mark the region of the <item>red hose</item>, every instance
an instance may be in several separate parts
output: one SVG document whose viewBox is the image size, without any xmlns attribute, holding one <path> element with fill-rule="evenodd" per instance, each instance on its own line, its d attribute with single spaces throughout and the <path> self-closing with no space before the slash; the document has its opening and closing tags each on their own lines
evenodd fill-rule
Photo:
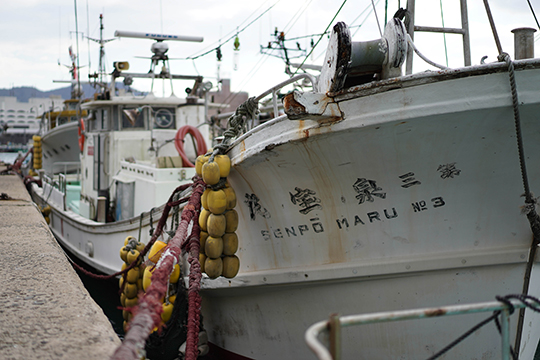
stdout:
<svg viewBox="0 0 540 360">
<path fill-rule="evenodd" d="M 175 136 L 175 140 L 174 141 L 175 147 L 183 161 L 183 167 L 194 167 L 195 165 L 191 163 L 184 151 L 184 137 L 188 134 L 195 138 L 196 142 L 197 151 L 197 155 L 203 155 L 207 152 L 206 143 L 202 135 L 197 128 L 189 125 L 186 125 L 179 128 Z"/>
</svg>

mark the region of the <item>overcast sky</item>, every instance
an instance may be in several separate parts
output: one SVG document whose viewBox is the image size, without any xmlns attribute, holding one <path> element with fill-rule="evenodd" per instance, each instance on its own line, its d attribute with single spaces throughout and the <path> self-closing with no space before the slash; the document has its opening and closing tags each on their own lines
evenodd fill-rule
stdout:
<svg viewBox="0 0 540 360">
<path fill-rule="evenodd" d="M 222 45 L 223 58 L 220 67 L 220 78 L 231 78 L 233 89 L 247 91 L 253 96 L 286 79 L 283 59 L 261 54 L 260 46 L 273 40 L 274 28 L 285 32 L 286 39 L 300 38 L 287 43 L 288 47 L 297 48 L 297 41 L 301 48 L 310 50 L 311 38 L 316 43 L 320 38 L 303 36 L 322 33 L 331 22 L 343 21 L 350 26 L 354 42 L 379 38 L 379 31 L 370 0 L 348 0 L 334 21 L 332 19 L 342 4 L 343 0 L 227 0 L 155 0 L 77 0 L 77 4 L 68 0 L 4 0 L 2 4 L 0 30 L 0 88 L 34 86 L 41 90 L 49 90 L 65 86 L 52 80 L 68 80 L 70 76 L 66 65 L 70 65 L 69 46 L 77 50 L 75 12 L 76 7 L 80 35 L 78 45 L 81 80 L 88 79 L 88 71 L 98 71 L 99 46 L 85 37 L 99 38 L 99 14 L 104 16 L 104 39 L 113 39 L 115 30 L 124 30 L 205 37 L 203 43 L 169 42 L 169 58 L 184 58 L 193 57 L 213 48 L 238 34 L 240 42 L 235 71 L 233 40 Z M 489 0 L 504 50 L 513 57 L 513 35 L 509 31 L 518 27 L 538 28 L 526 0 Z M 478 64 L 482 56 L 487 55 L 489 61 L 496 61 L 497 52 L 482 0 L 469 0 L 468 5 L 470 27 L 472 63 Z M 152 40 L 123 38 L 106 43 L 106 71 L 112 71 L 112 61 L 130 61 L 130 72 L 149 72 L 150 60 L 135 57 L 151 55 Z M 439 26 L 460 27 L 459 0 L 443 0 L 442 19 L 439 0 L 416 0 L 416 25 Z M 173 60 L 169 63 L 174 74 L 202 75 L 215 85 L 217 80 L 217 59 L 214 51 L 195 60 Z M 419 50 L 435 62 L 446 64 L 444 40 L 441 34 L 415 33 L 415 42 Z M 448 63 L 451 68 L 463 66 L 461 37 L 457 35 L 446 35 Z M 321 64 L 327 44 L 325 36 L 306 63 Z M 400 5 L 405 8 L 406 0 L 388 0 L 388 17 L 394 14 Z M 385 22 L 385 0 L 374 0 L 379 21 Z M 136 79 L 132 87 L 145 91 L 149 90 L 149 82 Z M 422 60 L 415 58 L 415 72 L 430 69 Z M 540 0 L 530 0 L 535 11 L 540 17 Z M 175 93 L 182 96 L 188 84 L 175 86 Z M 247 24 L 261 17 L 243 31 Z M 169 84 L 165 85 L 165 93 L 169 92 Z M 162 89 L 161 84 L 154 88 Z"/>
</svg>

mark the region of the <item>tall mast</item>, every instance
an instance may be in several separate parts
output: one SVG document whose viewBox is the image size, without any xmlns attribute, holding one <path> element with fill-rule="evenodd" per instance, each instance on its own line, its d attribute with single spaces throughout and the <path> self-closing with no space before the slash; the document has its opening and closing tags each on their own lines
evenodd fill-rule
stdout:
<svg viewBox="0 0 540 360">
<path fill-rule="evenodd" d="M 101 13 L 99 17 L 100 19 L 100 38 L 96 39 L 88 37 L 88 39 L 94 41 L 100 45 L 99 60 L 98 72 L 93 74 L 88 77 L 97 79 L 98 83 L 103 87 L 105 86 L 104 77 L 106 73 L 104 61 L 105 53 L 105 49 L 104 45 L 108 42 L 115 40 L 114 38 L 110 39 L 103 39 L 103 32 L 104 28 L 103 21 L 103 16 Z"/>
</svg>

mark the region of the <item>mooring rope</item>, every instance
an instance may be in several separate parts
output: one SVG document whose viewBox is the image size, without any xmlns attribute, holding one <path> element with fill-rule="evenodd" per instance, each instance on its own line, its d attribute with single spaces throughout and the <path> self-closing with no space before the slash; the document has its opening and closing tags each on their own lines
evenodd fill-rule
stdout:
<svg viewBox="0 0 540 360">
<path fill-rule="evenodd" d="M 205 188 L 202 178 L 196 177 L 192 187 L 192 193 L 181 214 L 181 220 L 174 236 L 169 242 L 152 275 L 152 281 L 145 294 L 140 300 L 138 305 L 132 309 L 134 316 L 130 323 L 128 331 L 121 346 L 117 349 L 111 358 L 116 360 L 139 359 L 144 347 L 145 342 L 153 328 L 159 326 L 162 310 L 161 301 L 167 290 L 168 279 L 174 266 L 178 261 L 182 252 L 182 248 L 187 246 L 190 256 L 189 260 L 193 267 L 190 271 L 190 286 L 188 296 L 189 301 L 188 320 L 188 333 L 186 353 L 186 359 L 197 359 L 197 340 L 193 351 L 193 332 L 198 337 L 200 306 L 200 298 L 197 291 L 200 286 L 200 263 L 198 267 L 198 276 L 192 273 L 197 271 L 198 257 L 198 246 L 193 243 L 198 243 L 199 228 L 194 224 L 198 223 L 198 214 L 200 210 L 200 198 Z M 163 215 L 152 237 L 154 241 L 160 234 L 167 217 Z M 169 209 L 178 202 L 173 202 L 173 192 L 165 210 L 168 216 Z M 196 252 L 196 259 L 192 259 L 192 252 Z M 197 242 L 188 240 L 188 234 L 190 239 L 196 238 Z M 190 356 L 189 353 L 194 353 L 195 357 Z M 193 224 L 191 230 L 189 224 Z M 150 242 L 145 248 L 149 248 Z"/>
<path fill-rule="evenodd" d="M 150 240 L 143 250 L 139 255 L 139 259 L 143 259 L 162 232 L 170 211 L 173 206 L 177 206 L 189 200 L 189 196 L 176 201 L 172 200 L 174 195 L 191 187 L 192 183 L 179 186 L 175 189 L 165 206 L 163 210 L 162 215 Z M 123 270 L 117 272 L 110 275 L 102 275 L 96 274 L 87 270 L 74 262 L 70 260 L 73 266 L 79 271 L 92 278 L 106 280 L 112 279 L 117 276 L 127 274 L 128 271 L 136 266 L 139 262 L 139 260 L 134 261 Z M 122 287 L 119 292 L 122 292 Z"/>
<path fill-rule="evenodd" d="M 188 210 L 187 216 L 191 217 L 191 221 L 192 229 L 189 238 L 186 236 L 182 238 L 182 248 L 186 249 L 188 254 L 188 261 L 190 265 L 188 296 L 188 330 L 187 334 L 185 360 L 196 360 L 198 356 L 198 348 L 200 324 L 200 312 L 202 300 L 199 293 L 202 276 L 201 266 L 199 261 L 200 241 L 200 229 L 198 220 L 201 206 L 201 196 L 205 189 L 205 185 L 201 178 L 195 183 L 191 201 L 184 209 L 181 216 L 184 217 L 184 213 Z M 189 206 L 193 203 L 193 207 Z"/>
<path fill-rule="evenodd" d="M 209 161 L 213 161 L 213 156 L 220 154 L 225 154 L 230 145 L 231 140 L 247 130 L 246 125 L 248 119 L 254 117 L 258 112 L 258 102 L 255 97 L 251 97 L 238 107 L 233 115 L 228 119 L 227 130 L 223 133 L 224 137 L 223 141 L 219 144 L 215 146 L 212 156 Z"/>
<path fill-rule="evenodd" d="M 500 62 L 507 62 L 511 92 L 518 152 L 520 168 L 524 191 L 525 203 L 523 210 L 527 217 L 533 234 L 533 240 L 531 244 L 527 265 L 525 272 L 522 292 L 527 295 L 529 286 L 533 263 L 536 256 L 537 247 L 540 242 L 540 217 L 536 211 L 536 205 L 537 201 L 533 196 L 530 190 L 526 165 L 524 152 L 524 148 L 519 107 L 518 95 L 513 62 L 507 53 L 501 52 L 498 58 Z M 519 350 L 524 319 L 524 309 L 520 309 L 518 321 L 518 331 L 516 335 L 515 347 L 518 352 Z"/>
</svg>

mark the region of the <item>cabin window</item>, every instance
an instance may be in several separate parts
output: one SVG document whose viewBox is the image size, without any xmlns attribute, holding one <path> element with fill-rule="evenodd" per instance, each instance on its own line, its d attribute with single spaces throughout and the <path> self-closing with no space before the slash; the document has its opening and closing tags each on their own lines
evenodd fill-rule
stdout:
<svg viewBox="0 0 540 360">
<path fill-rule="evenodd" d="M 174 109 L 162 108 L 157 110 L 153 114 L 153 120 L 154 118 L 153 127 L 155 129 L 176 129 L 175 122 Z"/>
<path fill-rule="evenodd" d="M 92 120 L 87 122 L 88 127 L 88 131 L 93 131 L 108 130 L 109 128 L 109 115 L 108 109 L 98 109 L 100 110 L 93 111 L 91 116 L 90 119 Z"/>
<path fill-rule="evenodd" d="M 122 122 L 122 129 L 127 130 L 145 130 L 145 119 L 147 112 L 150 109 L 145 108 L 137 115 L 135 119 L 130 119 L 124 112 L 122 108 L 118 108 L 121 114 Z M 135 110 L 135 108 L 127 108 L 124 110 Z"/>
</svg>

